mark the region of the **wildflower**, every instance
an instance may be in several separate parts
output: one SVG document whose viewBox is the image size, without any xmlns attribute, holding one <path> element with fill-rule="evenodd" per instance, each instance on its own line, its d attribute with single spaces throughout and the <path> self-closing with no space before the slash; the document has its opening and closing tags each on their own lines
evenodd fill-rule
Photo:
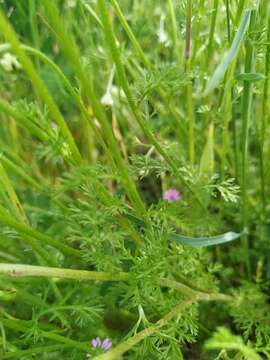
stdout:
<svg viewBox="0 0 270 360">
<path fill-rule="evenodd" d="M 95 337 L 91 342 L 91 344 L 94 349 L 98 349 L 103 351 L 104 352 L 108 351 L 111 347 L 112 345 L 112 341 L 110 339 L 106 338 L 105 340 L 101 341 L 100 337 Z M 87 354 L 87 358 L 91 357 L 90 356 L 90 354 Z"/>
<path fill-rule="evenodd" d="M 101 341 L 99 337 L 97 337 L 91 341 L 91 343 L 93 347 L 94 348 L 101 347 Z"/>
<path fill-rule="evenodd" d="M 120 98 L 118 97 L 124 98 L 125 96 L 125 95 L 124 91 L 120 88 L 116 86 L 112 85 L 110 89 L 111 90 L 107 90 L 101 99 L 101 104 L 105 106 L 113 106 L 114 102 L 114 98 Z"/>
<path fill-rule="evenodd" d="M 10 72 L 14 69 L 19 69 L 21 68 L 21 64 L 20 64 L 15 56 L 9 53 L 7 53 L 1 58 L 0 63 L 5 70 L 9 72 Z"/>
<path fill-rule="evenodd" d="M 168 202 L 172 202 L 180 200 L 181 196 L 180 192 L 175 189 L 170 189 L 166 191 L 165 191 L 163 195 L 163 199 Z"/>
<path fill-rule="evenodd" d="M 113 68 L 110 75 L 107 87 L 105 93 L 102 97 L 101 100 L 101 104 L 107 106 L 112 106 L 113 104 L 113 98 L 112 94 L 113 80 L 115 72 L 115 67 L 113 67 Z"/>
<path fill-rule="evenodd" d="M 111 348 L 112 344 L 111 340 L 107 338 L 102 342 L 101 343 L 101 339 L 99 337 L 95 337 L 97 338 L 93 339 L 91 343 L 94 349 L 95 347 L 95 349 L 100 348 L 104 350 L 104 351 L 108 351 Z"/>
<path fill-rule="evenodd" d="M 159 28 L 157 32 L 158 39 L 160 43 L 166 45 L 164 46 L 169 46 L 169 39 L 164 27 L 164 15 L 161 15 L 160 20 Z"/>
<path fill-rule="evenodd" d="M 113 103 L 113 98 L 111 92 L 107 92 L 107 90 L 101 99 L 101 104 L 107 106 L 112 106 L 114 102 Z"/>
<path fill-rule="evenodd" d="M 111 348 L 112 344 L 111 340 L 110 340 L 107 338 L 103 341 L 102 346 L 103 350 L 106 351 L 107 351 Z"/>
<path fill-rule="evenodd" d="M 124 93 L 123 89 L 113 85 L 111 89 L 111 94 L 114 96 L 122 97 L 123 98 L 125 97 L 125 93 Z"/>
</svg>

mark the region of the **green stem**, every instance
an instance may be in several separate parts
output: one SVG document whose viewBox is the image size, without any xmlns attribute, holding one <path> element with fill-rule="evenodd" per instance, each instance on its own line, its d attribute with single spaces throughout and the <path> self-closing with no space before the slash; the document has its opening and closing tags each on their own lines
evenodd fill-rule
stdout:
<svg viewBox="0 0 270 360">
<path fill-rule="evenodd" d="M 185 62 L 187 63 L 189 60 L 191 56 L 191 26 L 192 14 L 193 0 L 188 0 L 187 3 L 186 21 L 186 25 L 185 44 Z"/>
<path fill-rule="evenodd" d="M 226 5 L 226 16 L 227 30 L 228 42 L 230 45 L 231 41 L 231 30 L 230 13 L 230 1 L 228 0 L 226 0 L 225 7 Z"/>
<path fill-rule="evenodd" d="M 209 36 L 208 39 L 208 49 L 206 59 L 206 66 L 208 66 L 210 60 L 211 60 L 213 52 L 213 45 L 215 30 L 216 26 L 217 14 L 219 2 L 219 0 L 214 0 L 214 2 L 211 19 L 210 30 Z"/>
<path fill-rule="evenodd" d="M 35 254 L 37 258 L 38 262 L 42 264 L 42 260 L 44 261 L 46 265 L 52 266 L 56 266 L 57 264 L 55 260 L 42 246 L 37 240 L 29 236 L 25 235 L 24 236 L 24 240 L 27 244 L 31 245 L 30 246 L 36 254 Z"/>
<path fill-rule="evenodd" d="M 17 219 L 23 223 L 28 224 L 28 220 L 25 213 L 22 205 L 19 199 L 7 174 L 4 167 L 1 162 L 1 156 L 0 158 L 0 181 L 5 189 L 8 195 L 9 200 L 12 206 L 13 214 Z"/>
<path fill-rule="evenodd" d="M 128 37 L 137 54 L 138 54 L 141 62 L 145 65 L 147 69 L 152 70 L 153 66 L 146 56 L 128 23 L 125 18 L 117 1 L 115 0 L 111 0 L 113 6 L 123 28 L 125 30 Z M 161 87 L 157 89 L 159 95 L 165 103 L 166 109 L 170 111 L 176 122 L 177 129 L 184 139 L 187 134 L 186 128 L 182 125 L 181 119 L 179 119 L 179 115 L 172 105 L 171 103 L 171 99 L 168 99 L 165 92 Z M 129 73 L 131 73 L 133 77 L 137 78 L 137 75 L 134 76 L 133 66 L 128 64 L 127 60 L 127 65 Z M 102 27 L 103 31 L 104 29 L 103 25 Z M 138 67 L 137 63 L 135 67 Z M 185 116 L 181 116 L 182 118 Z M 134 63 L 134 58 L 133 61 Z"/>
<path fill-rule="evenodd" d="M 60 268 L 37 266 L 28 265 L 20 264 L 0 264 L 0 273 L 8 275 L 14 277 L 47 277 L 80 280 L 105 281 L 125 281 L 130 279 L 130 274 L 123 272 L 114 273 L 106 272 L 99 272 L 83 270 L 77 270 Z"/>
<path fill-rule="evenodd" d="M 37 15 L 36 0 L 29 0 L 29 17 L 32 35 L 33 43 L 35 47 L 35 48 L 39 49 L 40 47 L 40 42 L 39 31 L 37 23 Z M 40 60 L 36 59 L 36 65 L 38 69 L 39 67 L 39 61 Z"/>
<path fill-rule="evenodd" d="M 89 344 L 87 343 L 81 343 L 68 338 L 57 334 L 50 331 L 51 332 L 40 331 L 39 335 L 44 338 L 50 339 L 60 343 L 68 345 L 76 349 L 82 350 L 87 352 L 88 350 L 89 352 Z M 2 322 L 4 326 L 12 330 L 16 330 L 23 333 L 26 333 L 29 329 L 23 322 L 19 320 L 7 319 L 3 319 Z"/>
<path fill-rule="evenodd" d="M 21 264 L 8 264 L 0 263 L 0 273 L 6 274 L 13 277 L 48 277 L 79 280 L 104 281 L 128 281 L 132 279 L 132 275 L 127 272 L 119 272 L 115 273 L 107 272 L 100 272 L 84 270 L 80 270 L 60 268 L 52 267 L 36 266 Z M 231 296 L 220 293 L 209 293 L 197 290 L 178 281 L 171 280 L 166 278 L 161 278 L 157 281 L 161 287 L 167 287 L 178 290 L 187 297 L 199 300 L 207 300 L 209 301 L 214 300 L 229 301 L 233 299 Z"/>
<path fill-rule="evenodd" d="M 28 183 L 35 188 L 41 190 L 42 186 L 35 180 L 25 172 L 24 171 L 21 167 L 17 165 L 12 161 L 2 154 L 0 154 L 0 161 L 2 162 Z"/>
<path fill-rule="evenodd" d="M 2 12 L 0 12 L 0 30 L 3 34 L 6 39 L 11 45 L 14 52 L 19 59 L 22 65 L 32 82 L 35 89 L 38 93 L 43 101 L 47 104 L 48 108 L 52 115 L 62 132 L 70 148 L 75 163 L 80 164 L 82 163 L 82 159 L 78 149 L 76 145 L 72 135 L 63 117 L 56 104 L 45 85 L 39 77 L 30 59 L 29 59 L 20 45 L 19 41 L 16 34 L 12 28 L 10 24 Z"/>
<path fill-rule="evenodd" d="M 151 130 L 142 117 L 132 95 L 125 72 L 124 68 L 121 62 L 120 57 L 119 51 L 116 44 L 113 30 L 109 20 L 105 2 L 104 0 L 98 0 L 98 7 L 100 12 L 100 16 L 109 48 L 116 67 L 119 80 L 127 98 L 127 100 L 136 120 L 144 134 L 157 151 L 169 165 L 175 174 L 177 174 L 188 189 L 194 194 L 196 199 L 203 209 L 206 210 L 203 204 L 189 184 L 182 176 L 174 162 L 168 154 L 163 149 L 156 139 Z"/>
<path fill-rule="evenodd" d="M 173 35 L 175 48 L 176 57 L 178 65 L 181 65 L 180 45 L 180 42 L 178 29 L 176 16 L 173 0 L 168 0 L 169 6 L 170 16 L 171 18 Z"/>
<path fill-rule="evenodd" d="M 195 299 L 190 299 L 180 303 L 167 314 L 156 323 L 153 325 L 148 327 L 122 343 L 111 350 L 101 355 L 95 357 L 94 360 L 112 360 L 120 358 L 122 354 L 123 354 L 131 349 L 136 345 L 147 337 L 157 332 L 175 317 L 182 313 L 185 309 L 193 303 Z"/>
<path fill-rule="evenodd" d="M 204 5 L 205 1 L 204 0 L 200 0 L 198 7 L 198 15 L 196 19 L 195 17 L 194 30 L 194 34 L 196 34 L 193 41 L 193 47 L 191 64 L 192 68 L 196 60 L 197 50 L 198 52 L 198 46 L 200 43 L 200 37 L 201 21 L 201 17 L 200 15 L 203 8 L 204 10 Z"/>
<path fill-rule="evenodd" d="M 48 137 L 39 127 L 34 124 L 28 119 L 21 114 L 20 112 L 10 105 L 9 105 L 7 101 L 6 101 L 0 97 L 0 109 L 12 117 L 23 127 L 28 130 L 31 134 L 35 136 L 42 141 L 46 142 L 48 141 Z"/>
<path fill-rule="evenodd" d="M 266 212 L 266 204 L 265 181 L 265 161 L 264 154 L 265 148 L 266 132 L 269 121 L 269 87 L 270 65 L 270 16 L 268 13 L 267 30 L 267 43 L 265 56 L 265 60 L 264 73 L 265 77 L 263 93 L 262 116 L 261 124 L 260 145 L 260 164 L 261 186 L 261 202 L 262 208 L 263 220 L 265 220 Z M 268 156 L 268 151 L 267 154 Z"/>
<path fill-rule="evenodd" d="M 191 80 L 187 86 L 187 111 L 188 115 L 189 133 L 188 137 L 189 141 L 189 160 L 191 164 L 194 164 L 195 158 L 195 143 L 194 134 L 195 124 L 193 104 L 193 88 Z M 192 10 L 193 2 L 192 0 L 188 0 L 187 4 L 186 23 L 185 49 L 185 64 L 186 72 L 191 72 L 191 28 Z"/>
<path fill-rule="evenodd" d="M 227 155 L 229 154 L 230 146 L 230 141 L 229 124 L 232 118 L 232 109 L 231 111 L 232 103 L 232 82 L 235 66 L 235 62 L 233 62 L 226 74 L 224 82 L 224 88 L 225 86 L 223 97 L 224 95 L 224 112 L 222 124 L 222 136 L 223 142 L 222 140 L 223 145 L 222 147 L 221 170 L 221 176 L 222 180 L 225 176 L 226 160 Z"/>
<path fill-rule="evenodd" d="M 147 67 L 151 67 L 151 64 L 147 57 L 145 56 L 144 52 L 141 47 L 134 34 L 132 30 L 128 24 L 125 18 L 117 1 L 118 0 L 110 0 L 112 4 L 117 16 L 119 19 L 122 26 L 126 32 L 134 48 L 143 64 L 147 66 Z"/>
<path fill-rule="evenodd" d="M 240 22 L 245 5 L 247 0 L 239 0 L 239 5 L 238 3 L 236 18 L 235 23 L 237 27 Z"/>
<path fill-rule="evenodd" d="M 188 299 L 182 302 L 176 306 L 167 314 L 154 324 L 141 331 L 132 337 L 125 341 L 106 353 L 95 357 L 94 360 L 111 360 L 118 359 L 122 355 L 131 349 L 140 342 L 146 338 L 154 334 L 159 331 L 162 327 L 166 326 L 171 320 L 182 313 L 187 307 L 191 305 L 195 302 L 200 300 L 203 301 L 224 301 L 231 300 L 228 298 L 222 298 L 217 296 L 217 294 L 205 294 L 201 293 L 196 296 L 192 296 Z"/>
<path fill-rule="evenodd" d="M 211 301 L 212 300 L 229 301 L 233 300 L 233 297 L 225 294 L 219 293 L 209 293 L 202 291 L 197 290 L 192 287 L 188 286 L 183 283 L 165 278 L 161 278 L 159 281 L 160 285 L 163 286 L 171 288 L 179 291 L 183 294 L 189 298 L 196 298 L 199 300 L 207 300 Z"/>
<path fill-rule="evenodd" d="M 121 180 L 130 200 L 137 212 L 139 214 L 147 219 L 147 213 L 143 202 L 137 190 L 134 182 L 127 170 L 127 166 L 121 155 L 118 145 L 115 139 L 107 118 L 106 114 L 96 96 L 93 88 L 84 70 L 80 60 L 79 50 L 71 37 L 66 32 L 61 18 L 60 17 L 57 7 L 50 1 L 44 0 L 43 3 L 47 16 L 51 23 L 63 46 L 64 50 L 72 63 L 76 72 L 77 76 L 80 81 L 80 86 L 82 86 L 86 95 L 90 101 L 91 105 L 104 133 L 106 139 L 109 145 L 109 148 L 113 156 L 109 156 L 109 160 L 113 159 L 117 165 L 116 168 L 119 172 L 121 176 Z M 95 128 L 94 122 L 90 121 L 91 126 Z"/>
<path fill-rule="evenodd" d="M 2 359 L 21 359 L 25 357 L 26 355 L 37 354 L 50 354 L 48 353 L 68 348 L 74 348 L 74 344 L 55 344 L 57 345 L 39 346 L 33 347 L 29 349 L 25 350 L 22 350 L 11 352 L 1 355 Z"/>
<path fill-rule="evenodd" d="M 53 196 L 50 192 L 46 191 L 42 185 L 32 177 L 27 174 L 23 169 L 22 166 L 19 166 L 2 154 L 0 154 L 0 161 L 1 161 L 9 168 L 20 177 L 33 187 L 46 195 L 51 198 L 52 201 L 64 211 L 68 210 L 67 209 L 65 205 Z"/>
<path fill-rule="evenodd" d="M 11 216 L 7 214 L 4 210 L 0 208 L 0 223 L 7 226 L 11 227 L 23 236 L 28 236 L 51 246 L 57 249 L 64 254 L 70 255 L 73 256 L 80 257 L 81 255 L 80 251 L 72 248 L 66 245 L 59 241 L 52 238 L 47 235 L 43 234 L 36 230 L 24 224 L 19 223 L 15 221 L 14 220 Z"/>
<path fill-rule="evenodd" d="M 14 189 L 4 168 L 1 162 L 1 157 L 0 160 L 0 179 L 9 197 L 9 201 L 12 205 L 13 215 L 18 221 L 27 226 L 29 225 L 28 220 L 21 204 Z M 28 236 L 25 235 L 25 239 L 32 248 L 41 258 L 45 260 L 47 264 L 56 265 L 52 257 L 39 245 L 37 241 Z"/>
<path fill-rule="evenodd" d="M 105 143 L 103 140 L 101 135 L 96 127 L 93 123 L 93 121 L 89 122 L 89 118 L 92 117 L 86 108 L 80 95 L 76 92 L 68 79 L 59 67 L 48 57 L 44 54 L 38 50 L 24 44 L 20 44 L 21 48 L 26 52 L 40 59 L 45 63 L 51 67 L 52 69 L 62 82 L 66 88 L 77 104 L 82 114 L 83 118 L 86 123 L 90 123 L 91 128 L 94 132 L 95 137 L 102 147 L 108 156 L 109 152 Z M 9 113 L 26 128 L 35 135 L 43 141 L 48 141 L 48 136 L 44 134 L 44 137 L 41 131 L 36 125 L 31 123 L 28 119 L 24 118 L 17 112 L 10 107 L 8 107 L 8 104 L 3 103 L 4 111 Z M 0 47 L 0 52 L 4 52 L 12 48 L 10 44 L 2 44 Z M 0 109 L 2 104 L 1 103 L 2 100 L 0 98 Z"/>
<path fill-rule="evenodd" d="M 188 115 L 189 131 L 189 160 L 191 164 L 194 164 L 195 158 L 195 133 L 194 135 L 195 129 L 195 121 L 194 117 L 193 100 L 193 87 L 191 81 L 190 82 L 187 86 L 187 111 Z M 190 71 L 190 60 L 186 65 L 187 71 Z"/>
<path fill-rule="evenodd" d="M 247 191 L 248 165 L 248 157 L 249 135 L 249 131 L 252 114 L 252 103 L 253 97 L 252 93 L 253 87 L 252 83 L 248 81 L 244 81 L 244 85 L 242 107 L 242 175 L 242 217 L 243 233 L 242 237 L 243 245 L 245 249 L 245 256 L 246 268 L 249 275 L 251 274 L 251 268 L 249 255 L 248 232 L 249 228 L 248 209 L 248 195 Z M 253 73 L 255 64 L 254 50 L 252 42 L 251 43 L 252 39 L 248 37 L 246 41 L 245 73 Z M 249 28 L 249 35 L 250 37 L 255 27 L 256 15 L 256 11 L 252 9 L 251 14 Z"/>
<path fill-rule="evenodd" d="M 0 332 L 2 336 L 2 346 L 3 352 L 6 352 L 7 344 L 6 339 L 6 335 L 4 327 L 1 321 L 0 322 Z"/>
</svg>

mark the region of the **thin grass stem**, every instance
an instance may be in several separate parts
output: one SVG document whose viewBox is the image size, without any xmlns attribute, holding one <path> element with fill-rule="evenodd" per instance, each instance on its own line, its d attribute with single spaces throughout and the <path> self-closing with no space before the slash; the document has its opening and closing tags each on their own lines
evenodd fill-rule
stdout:
<svg viewBox="0 0 270 360">
<path fill-rule="evenodd" d="M 248 234 L 249 228 L 249 220 L 248 197 L 248 158 L 249 154 L 248 150 L 249 144 L 249 132 L 250 126 L 252 119 L 252 105 L 253 97 L 252 93 L 253 89 L 253 84 L 249 81 L 244 80 L 244 85 L 242 105 L 242 165 L 241 175 L 242 181 L 242 217 L 243 233 L 242 238 L 243 244 L 245 251 L 245 261 L 247 273 L 248 273 L 250 277 L 251 272 L 251 268 L 249 252 Z M 246 43 L 245 71 L 245 73 L 252 73 L 254 70 L 255 62 L 254 49 L 251 38 L 247 38 Z M 249 28 L 249 34 L 251 37 L 256 23 L 256 10 L 252 10 L 251 12 Z"/>
<path fill-rule="evenodd" d="M 10 24 L 1 11 L 0 13 L 0 30 L 11 45 L 13 50 L 18 57 L 21 63 L 32 82 L 36 90 L 41 98 L 47 105 L 51 113 L 62 132 L 70 148 L 71 153 L 74 160 L 77 164 L 82 164 L 82 159 L 80 153 L 76 145 L 73 137 L 58 107 L 44 84 L 37 73 L 32 63 L 21 46 L 16 34 L 12 28 Z"/>
</svg>

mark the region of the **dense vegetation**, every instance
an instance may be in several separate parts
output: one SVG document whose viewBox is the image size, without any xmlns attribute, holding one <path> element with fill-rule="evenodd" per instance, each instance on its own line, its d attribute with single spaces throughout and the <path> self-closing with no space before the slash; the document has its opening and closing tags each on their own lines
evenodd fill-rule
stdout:
<svg viewBox="0 0 270 360">
<path fill-rule="evenodd" d="M 270 359 L 270 310 L 269 299 L 270 261 L 269 197 L 270 191 L 269 142 L 270 0 L 2 0 L 0 6 L 0 83 L 0 359 L 94 359 L 98 360 L 225 359 Z"/>
</svg>

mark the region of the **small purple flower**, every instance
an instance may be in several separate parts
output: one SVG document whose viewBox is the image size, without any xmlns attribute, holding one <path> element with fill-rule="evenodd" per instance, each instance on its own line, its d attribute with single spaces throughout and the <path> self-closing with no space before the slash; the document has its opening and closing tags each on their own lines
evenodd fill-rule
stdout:
<svg viewBox="0 0 270 360">
<path fill-rule="evenodd" d="M 112 342 L 111 340 L 107 338 L 102 342 L 101 341 L 100 337 L 97 337 L 91 341 L 92 347 L 95 349 L 99 348 L 103 350 L 104 350 L 104 352 L 108 351 L 111 347 L 112 346 Z"/>
<path fill-rule="evenodd" d="M 110 349 L 112 345 L 112 341 L 109 339 L 107 338 L 103 341 L 102 346 L 103 350 L 106 351 Z"/>
<path fill-rule="evenodd" d="M 91 341 L 91 343 L 93 347 L 94 348 L 101 347 L 101 341 L 99 337 L 97 337 Z"/>
<path fill-rule="evenodd" d="M 165 191 L 163 195 L 163 200 L 167 201 L 168 202 L 172 202 L 180 200 L 181 196 L 180 192 L 175 189 L 168 189 L 170 190 Z"/>
</svg>

